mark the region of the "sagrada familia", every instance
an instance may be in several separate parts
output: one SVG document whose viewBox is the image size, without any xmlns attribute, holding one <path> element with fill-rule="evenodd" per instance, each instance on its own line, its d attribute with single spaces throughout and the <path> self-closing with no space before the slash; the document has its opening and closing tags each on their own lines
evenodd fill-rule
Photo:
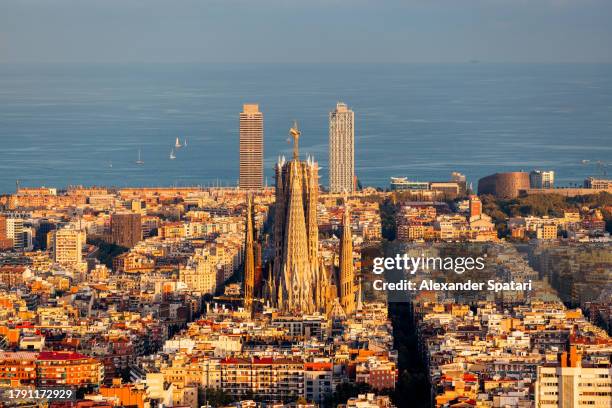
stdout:
<svg viewBox="0 0 612 408">
<path fill-rule="evenodd" d="M 301 134 L 296 124 L 289 130 L 294 142 L 293 151 L 293 160 L 287 161 L 281 157 L 275 167 L 276 190 L 275 195 L 273 237 L 273 257 L 269 266 L 266 281 L 261 290 L 262 298 L 283 313 L 290 314 L 305 314 L 320 313 L 329 316 L 344 316 L 352 314 L 357 306 L 357 286 L 355 280 L 349 210 L 346 201 L 343 217 L 338 267 L 326 267 L 319 253 L 317 214 L 317 207 L 319 190 L 318 181 L 318 165 L 310 156 L 305 162 L 299 159 L 299 139 Z M 256 279 L 254 232 L 252 210 L 252 199 L 249 195 L 247 202 L 244 284 L 245 308 L 251 309 L 255 295 Z"/>
</svg>

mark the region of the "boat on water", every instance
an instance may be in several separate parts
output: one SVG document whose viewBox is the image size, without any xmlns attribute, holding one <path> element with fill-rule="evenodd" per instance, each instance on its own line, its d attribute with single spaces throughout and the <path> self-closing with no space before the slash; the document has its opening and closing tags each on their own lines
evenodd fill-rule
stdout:
<svg viewBox="0 0 612 408">
<path fill-rule="evenodd" d="M 591 161 L 586 159 L 585 159 L 580 161 L 582 162 L 580 163 L 585 164 L 587 164 Z"/>
<path fill-rule="evenodd" d="M 175 143 L 175 148 L 181 148 L 182 146 L 178 137 L 177 136 Z"/>
<path fill-rule="evenodd" d="M 174 149 L 171 149 L 170 156 L 169 154 L 169 159 L 172 160 L 176 159 L 176 155 L 175 154 Z"/>
<path fill-rule="evenodd" d="M 135 163 L 138 165 L 143 165 L 144 163 L 144 162 L 141 157 L 141 151 L 139 148 L 138 153 L 138 158 Z"/>
<path fill-rule="evenodd" d="M 184 141 L 183 146 L 186 147 L 187 145 L 187 138 L 185 138 Z"/>
</svg>

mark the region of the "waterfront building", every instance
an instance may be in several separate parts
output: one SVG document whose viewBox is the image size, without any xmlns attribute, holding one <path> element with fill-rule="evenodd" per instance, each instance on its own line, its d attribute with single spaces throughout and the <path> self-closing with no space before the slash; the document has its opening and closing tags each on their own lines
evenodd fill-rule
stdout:
<svg viewBox="0 0 612 408">
<path fill-rule="evenodd" d="M 329 184 L 331 193 L 352 193 L 355 189 L 354 140 L 354 112 L 344 103 L 338 102 L 335 110 L 331 111 L 329 115 Z"/>
<path fill-rule="evenodd" d="M 240 114 L 239 166 L 239 187 L 246 190 L 261 189 L 263 186 L 263 114 L 259 110 L 259 104 L 243 104 L 243 110 Z"/>
<path fill-rule="evenodd" d="M 391 182 L 390 184 L 391 190 L 397 191 L 412 190 L 429 190 L 429 182 L 425 182 L 413 181 L 409 180 L 405 177 L 391 177 Z"/>
<path fill-rule="evenodd" d="M 612 191 L 612 179 L 600 179 L 602 178 L 588 177 L 584 182 L 584 184 L 585 188 L 599 190 L 607 190 L 608 192 Z"/>
<path fill-rule="evenodd" d="M 451 181 L 414 181 L 410 180 L 406 177 L 391 177 L 390 188 L 394 191 L 400 191 L 409 193 L 411 197 L 420 200 L 431 200 L 436 199 L 451 200 L 465 195 L 466 191 L 465 177 L 459 173 L 453 173 Z"/>
<path fill-rule="evenodd" d="M 459 194 L 464 195 L 467 193 L 467 179 L 465 175 L 459 172 L 452 172 L 451 175 L 451 181 L 455 182 L 459 184 L 461 190 Z"/>
<path fill-rule="evenodd" d="M 554 171 L 550 170 L 551 171 L 534 170 L 529 173 L 530 183 L 530 188 L 534 189 L 549 189 L 554 188 Z"/>
<path fill-rule="evenodd" d="M 526 190 L 530 188 L 530 184 L 529 173 L 523 172 L 508 172 L 504 173 L 497 173 L 481 178 L 478 182 L 478 195 L 490 194 L 498 198 L 516 198 L 522 190 Z"/>
</svg>

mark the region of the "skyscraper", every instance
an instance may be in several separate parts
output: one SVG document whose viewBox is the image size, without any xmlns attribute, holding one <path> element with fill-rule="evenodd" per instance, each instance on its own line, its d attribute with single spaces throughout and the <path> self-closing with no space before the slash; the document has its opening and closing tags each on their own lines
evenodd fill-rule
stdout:
<svg viewBox="0 0 612 408">
<path fill-rule="evenodd" d="M 329 115 L 329 163 L 330 191 L 333 193 L 353 192 L 355 188 L 354 150 L 354 112 L 348 108 L 346 104 L 339 102 L 336 107 Z"/>
<path fill-rule="evenodd" d="M 263 188 L 263 115 L 259 110 L 259 104 L 243 104 L 243 110 L 240 114 L 240 159 L 239 182 L 239 188 L 248 190 Z"/>
<path fill-rule="evenodd" d="M 134 247 L 142 238 L 141 215 L 136 213 L 116 213 L 111 215 L 111 237 L 114 244 L 128 248 Z"/>
</svg>

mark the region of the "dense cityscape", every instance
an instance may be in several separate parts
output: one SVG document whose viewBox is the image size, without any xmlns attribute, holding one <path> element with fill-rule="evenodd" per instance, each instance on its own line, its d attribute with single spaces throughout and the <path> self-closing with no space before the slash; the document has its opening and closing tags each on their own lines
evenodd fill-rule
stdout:
<svg viewBox="0 0 612 408">
<path fill-rule="evenodd" d="M 603 171 L 584 180 L 582 185 L 556 186 L 554 169 L 494 173 L 473 183 L 458 169 L 446 180 L 416 181 L 419 175 L 389 178 L 388 186 L 363 186 L 358 178 L 359 163 L 355 163 L 355 114 L 346 103 L 339 103 L 329 114 L 329 180 L 321 179 L 316 157 L 300 155 L 301 129 L 296 121 L 289 129 L 292 157 L 279 156 L 274 167 L 274 186 L 268 187 L 264 179 L 264 113 L 257 104 L 246 104 L 236 116 L 240 150 L 236 153 L 239 181 L 237 187 L 136 187 L 84 186 L 21 186 L 0 198 L 0 407 L 276 407 L 354 407 L 358 408 L 429 407 L 612 407 L 612 182 Z M 386 281 L 430 279 L 442 283 L 467 278 L 532 283 L 531 290 L 457 292 L 438 290 L 392 293 L 375 289 L 372 259 L 400 254 L 414 256 L 461 257 L 476 255 L 486 257 L 485 269 L 459 276 L 438 270 L 410 274 L 405 270 L 389 270 L 383 276 Z M 18 389 L 70 389 L 74 398 L 49 400 L 9 393 Z M 167 159 L 172 161 L 189 142 L 177 138 Z M 134 165 L 148 166 L 140 156 Z"/>
</svg>

